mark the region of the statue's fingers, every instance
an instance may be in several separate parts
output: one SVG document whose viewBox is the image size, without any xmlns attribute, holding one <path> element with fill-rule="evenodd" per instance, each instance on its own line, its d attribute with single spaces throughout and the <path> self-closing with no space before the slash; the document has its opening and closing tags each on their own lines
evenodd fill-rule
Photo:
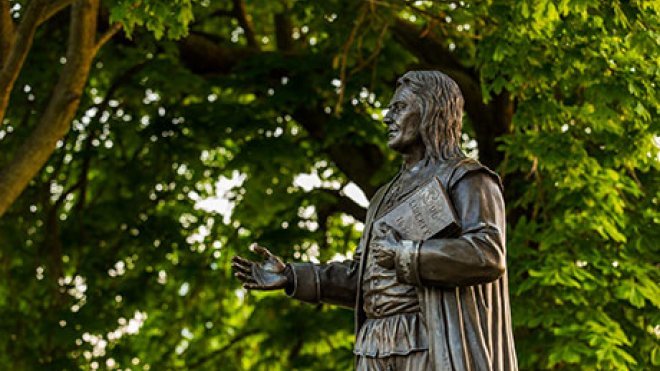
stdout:
<svg viewBox="0 0 660 371">
<path fill-rule="evenodd" d="M 375 259 L 377 260 L 381 259 L 385 259 L 389 257 L 391 255 L 392 251 L 388 249 L 381 245 L 373 245 L 372 248 L 372 253 Z"/>
<path fill-rule="evenodd" d="M 245 284 L 248 283 L 252 284 L 256 283 L 256 282 L 252 276 L 244 273 L 242 272 L 237 272 L 233 275 L 240 280 Z"/>
<path fill-rule="evenodd" d="M 272 255 L 272 253 L 266 248 L 257 244 L 258 243 L 253 243 L 250 247 L 251 250 L 261 255 L 266 258 L 270 258 Z"/>
<path fill-rule="evenodd" d="M 249 270 L 254 264 L 255 263 L 251 261 L 240 257 L 235 257 L 232 261 L 232 266 L 239 267 Z"/>
<path fill-rule="evenodd" d="M 254 283 L 245 283 L 244 285 L 243 283 L 243 288 L 249 290 L 263 290 L 264 288 L 264 287 L 258 284 Z"/>
<path fill-rule="evenodd" d="M 252 264 L 253 264 L 253 262 L 240 256 L 234 256 L 232 259 L 232 263 L 235 263 L 244 265 L 248 266 Z"/>
<path fill-rule="evenodd" d="M 232 269 L 237 272 L 241 272 L 247 274 L 251 273 L 252 271 L 252 264 L 247 265 L 242 263 L 232 262 Z"/>
</svg>

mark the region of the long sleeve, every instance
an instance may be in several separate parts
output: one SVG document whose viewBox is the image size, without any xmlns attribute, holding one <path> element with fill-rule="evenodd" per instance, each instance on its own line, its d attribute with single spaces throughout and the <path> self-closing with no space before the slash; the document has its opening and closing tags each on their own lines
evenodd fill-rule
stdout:
<svg viewBox="0 0 660 371">
<path fill-rule="evenodd" d="M 504 274 L 506 265 L 505 252 L 505 216 L 504 203 L 500 187 L 495 178 L 486 171 L 475 171 L 468 173 L 455 183 L 450 193 L 457 215 L 461 223 L 462 231 L 460 237 L 433 239 L 407 244 L 408 248 L 397 254 L 397 275 L 400 280 L 410 284 L 452 287 L 474 285 L 494 281 Z"/>
<path fill-rule="evenodd" d="M 299 300 L 311 303 L 325 303 L 338 305 L 354 309 L 358 289 L 360 260 L 365 247 L 367 238 L 365 233 L 361 238 L 352 260 L 324 264 L 302 263 L 290 263 L 294 277 L 293 285 L 285 291 L 287 295 Z M 373 218 L 378 202 L 373 200 L 380 200 L 390 185 L 387 185 L 378 190 L 371 201 L 367 214 L 367 223 Z"/>
<path fill-rule="evenodd" d="M 288 295 L 299 300 L 311 303 L 320 303 L 320 302 L 354 308 L 357 293 L 358 271 L 358 265 L 359 259 L 325 264 L 301 263 L 292 263 L 291 265 L 294 276 L 294 281 L 293 288 L 285 293 Z"/>
</svg>

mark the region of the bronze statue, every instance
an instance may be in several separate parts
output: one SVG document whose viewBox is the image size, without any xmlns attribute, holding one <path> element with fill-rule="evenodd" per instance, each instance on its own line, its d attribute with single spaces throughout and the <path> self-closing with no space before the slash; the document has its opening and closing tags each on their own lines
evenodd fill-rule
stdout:
<svg viewBox="0 0 660 371">
<path fill-rule="evenodd" d="M 326 264 L 300 263 L 286 264 L 263 247 L 255 246 L 254 250 L 265 257 L 264 262 L 253 262 L 237 256 L 232 260 L 235 273 L 247 289 L 267 290 L 284 289 L 289 296 L 311 303 L 328 303 L 354 308 L 356 341 L 354 350 L 357 370 L 518 370 L 510 317 L 505 252 L 505 210 L 499 176 L 476 161 L 464 155 L 459 146 L 462 123 L 463 98 L 457 83 L 438 71 L 412 71 L 400 78 L 384 121 L 388 128 L 388 146 L 403 155 L 403 167 L 393 180 L 378 191 L 370 202 L 363 234 L 353 260 Z"/>
</svg>

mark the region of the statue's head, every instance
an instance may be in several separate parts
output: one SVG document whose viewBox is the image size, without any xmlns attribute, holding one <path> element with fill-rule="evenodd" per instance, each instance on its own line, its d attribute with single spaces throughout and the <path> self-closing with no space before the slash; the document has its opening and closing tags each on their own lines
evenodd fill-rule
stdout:
<svg viewBox="0 0 660 371">
<path fill-rule="evenodd" d="M 389 110 L 384 119 L 385 124 L 388 125 L 388 146 L 401 153 L 411 153 L 416 147 L 425 146 L 425 158 L 433 160 L 446 159 L 463 155 L 460 146 L 463 106 L 464 102 L 461 92 L 456 82 L 443 73 L 436 71 L 409 71 L 397 81 L 397 87 L 394 95 L 389 105 Z"/>
</svg>

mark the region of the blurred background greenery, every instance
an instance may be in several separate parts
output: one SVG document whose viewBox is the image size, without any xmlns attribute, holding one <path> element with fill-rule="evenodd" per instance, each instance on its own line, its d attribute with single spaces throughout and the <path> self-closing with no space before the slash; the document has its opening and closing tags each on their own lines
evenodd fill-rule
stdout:
<svg viewBox="0 0 660 371">
<path fill-rule="evenodd" d="M 383 114 L 397 77 L 410 69 L 438 69 L 457 80 L 466 98 L 464 149 L 504 176 L 508 218 L 508 264 L 515 337 L 521 369 L 647 370 L 660 367 L 659 255 L 660 235 L 660 129 L 658 124 L 660 59 L 659 3 L 655 1 L 523 0 L 519 1 L 287 0 L 0 0 L 0 341 L 0 368 L 21 370 L 70 369 L 344 370 L 352 368 L 352 312 L 342 309 L 300 304 L 274 293 L 246 293 L 231 275 L 228 260 L 256 240 L 288 260 L 325 261 L 350 257 L 360 235 L 367 199 L 398 169 L 399 159 L 385 148 Z"/>
</svg>

